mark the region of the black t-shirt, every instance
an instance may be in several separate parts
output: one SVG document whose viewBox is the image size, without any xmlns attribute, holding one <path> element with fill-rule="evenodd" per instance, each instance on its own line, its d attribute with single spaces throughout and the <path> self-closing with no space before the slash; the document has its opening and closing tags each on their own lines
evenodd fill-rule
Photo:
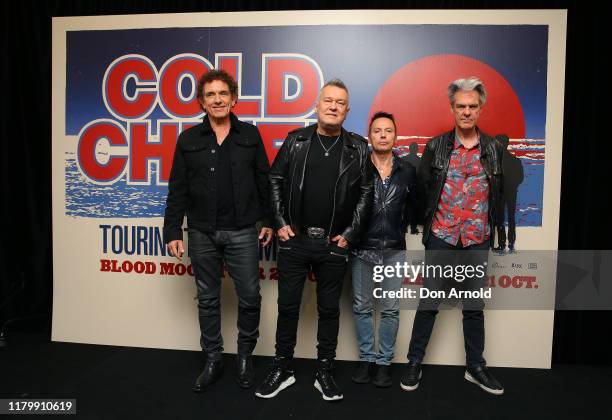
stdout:
<svg viewBox="0 0 612 420">
<path fill-rule="evenodd" d="M 302 227 L 319 227 L 327 230 L 330 226 L 334 203 L 334 189 L 338 176 L 342 149 L 343 145 L 342 138 L 319 135 L 320 141 L 315 132 L 312 139 L 306 163 L 302 201 Z M 328 156 L 324 156 L 327 148 Z"/>
<path fill-rule="evenodd" d="M 231 167 L 231 132 L 221 145 L 215 144 L 217 156 L 218 169 L 217 176 L 217 230 L 236 230 L 236 226 L 233 187 L 233 183 Z"/>
</svg>

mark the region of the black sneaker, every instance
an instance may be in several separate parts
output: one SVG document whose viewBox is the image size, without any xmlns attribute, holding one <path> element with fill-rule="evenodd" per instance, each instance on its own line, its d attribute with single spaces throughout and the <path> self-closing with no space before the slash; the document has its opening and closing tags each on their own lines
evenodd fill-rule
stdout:
<svg viewBox="0 0 612 420">
<path fill-rule="evenodd" d="M 288 364 L 289 360 L 287 358 L 279 357 L 275 357 L 272 364 L 272 368 L 262 383 L 257 388 L 255 394 L 257 397 L 264 398 L 272 398 L 279 394 L 278 393 L 296 382 L 293 371 L 289 369 Z"/>
<path fill-rule="evenodd" d="M 419 385 L 419 382 L 422 376 L 421 363 L 409 361 L 403 373 L 400 383 L 401 388 L 405 391 L 412 391 L 417 389 Z"/>
<path fill-rule="evenodd" d="M 329 401 L 343 400 L 343 396 L 332 375 L 333 363 L 333 359 L 320 359 L 318 362 L 318 368 L 315 377 L 314 387 L 320 392 L 324 400 Z"/>
<path fill-rule="evenodd" d="M 362 384 L 370 383 L 372 376 L 375 366 L 375 362 L 359 361 L 350 379 L 355 383 Z"/>
<path fill-rule="evenodd" d="M 464 376 L 466 380 L 475 384 L 479 385 L 485 391 L 495 395 L 501 395 L 504 393 L 504 389 L 502 385 L 498 382 L 485 365 L 481 365 L 483 366 L 468 367 L 466 371 Z"/>
<path fill-rule="evenodd" d="M 376 374 L 372 382 L 376 387 L 385 388 L 390 387 L 392 384 L 391 369 L 391 365 L 378 365 L 377 368 Z"/>
</svg>

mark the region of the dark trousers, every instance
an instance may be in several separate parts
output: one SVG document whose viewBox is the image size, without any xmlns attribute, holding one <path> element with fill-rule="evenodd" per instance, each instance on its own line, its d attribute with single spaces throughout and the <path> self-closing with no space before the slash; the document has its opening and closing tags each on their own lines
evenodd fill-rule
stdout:
<svg viewBox="0 0 612 420">
<path fill-rule="evenodd" d="M 508 241 L 509 245 L 513 246 L 516 240 L 516 211 L 517 189 L 513 191 L 505 191 L 500 200 L 500 211 L 499 217 L 500 223 L 497 227 L 498 241 L 499 246 L 505 247 L 506 243 L 506 231 L 504 223 L 505 218 L 505 214 L 507 214 L 508 228 Z"/>
<path fill-rule="evenodd" d="M 452 246 L 430 233 L 426 246 L 426 266 L 433 265 L 475 265 L 482 265 L 486 263 L 489 246 L 489 241 L 463 248 L 460 243 L 456 246 Z M 463 328 L 467 366 L 483 365 L 487 363 L 483 357 L 485 339 L 484 324 L 484 301 L 479 298 L 462 300 L 463 308 Z M 422 298 L 415 316 L 408 355 L 409 360 L 421 362 L 425 355 L 426 348 L 432 332 L 441 299 L 435 298 Z M 486 276 L 476 277 L 458 282 L 453 279 L 449 279 L 432 276 L 425 276 L 423 287 L 432 290 L 443 290 L 448 292 L 451 287 L 461 290 L 477 290 L 481 287 L 485 287 Z"/>
<path fill-rule="evenodd" d="M 309 270 L 313 271 L 316 281 L 317 306 L 318 312 L 317 352 L 319 359 L 335 358 L 338 337 L 339 323 L 339 303 L 343 281 L 347 269 L 348 249 L 341 248 L 325 239 L 313 239 L 298 235 L 288 241 L 280 242 L 277 257 L 277 264 L 279 272 L 278 291 L 278 315 L 276 335 L 276 355 L 289 358 L 293 358 L 303 289 Z"/>
<path fill-rule="evenodd" d="M 210 359 L 220 358 L 223 351 L 223 340 L 221 334 L 220 299 L 222 262 L 225 261 L 229 275 L 233 279 L 238 301 L 238 315 L 237 319 L 238 335 L 238 354 L 250 355 L 255 347 L 259 333 L 259 328 L 261 301 L 259 278 L 258 234 L 255 226 L 234 231 L 225 231 L 219 230 L 212 233 L 206 233 L 189 228 L 189 252 L 197 286 L 198 311 L 201 336 L 200 342 L 202 349 Z"/>
</svg>

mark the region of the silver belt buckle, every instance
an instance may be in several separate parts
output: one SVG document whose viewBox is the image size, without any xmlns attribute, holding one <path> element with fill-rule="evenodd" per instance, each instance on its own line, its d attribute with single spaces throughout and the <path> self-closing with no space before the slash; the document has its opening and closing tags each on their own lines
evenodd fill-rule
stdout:
<svg viewBox="0 0 612 420">
<path fill-rule="evenodd" d="M 307 227 L 306 229 L 306 233 L 308 237 L 318 239 L 324 238 L 326 237 L 326 233 L 325 229 L 317 227 Z"/>
</svg>

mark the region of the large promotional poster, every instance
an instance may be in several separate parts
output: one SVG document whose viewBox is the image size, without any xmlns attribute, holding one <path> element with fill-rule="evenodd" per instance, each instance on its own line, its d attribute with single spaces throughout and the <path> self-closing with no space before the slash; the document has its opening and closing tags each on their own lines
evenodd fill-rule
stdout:
<svg viewBox="0 0 612 420">
<path fill-rule="evenodd" d="M 237 79 L 240 94 L 233 113 L 258 127 L 271 163 L 289 131 L 315 122 L 314 105 L 320 88 L 329 79 L 340 78 L 350 90 L 350 111 L 343 127 L 366 137 L 369 117 L 380 109 L 395 115 L 398 135 L 397 151 L 417 167 L 426 141 L 454 127 L 446 90 L 452 80 L 475 76 L 483 81 L 489 94 L 478 126 L 483 132 L 508 141 L 504 162 L 506 208 L 504 233 L 517 250 L 556 250 L 558 224 L 565 30 L 565 11 L 521 11 L 383 12 L 327 11 L 267 13 L 187 14 L 54 19 L 53 91 L 54 340 L 164 348 L 200 349 L 193 272 L 187 255 L 181 262 L 168 255 L 161 231 L 175 142 L 182 131 L 201 122 L 203 114 L 196 97 L 198 77 L 212 69 L 221 67 Z M 487 318 L 488 364 L 506 366 L 549 367 L 552 335 L 552 310 L 491 310 Z M 259 354 L 273 354 L 276 319 L 276 246 L 260 248 L 260 275 L 263 300 Z M 460 311 L 445 311 L 431 341 L 448 342 L 427 356 L 430 363 L 462 364 Z M 305 290 L 296 356 L 313 357 L 316 349 L 316 302 L 312 277 Z M 351 309 L 350 278 L 344 287 L 338 358 L 353 359 L 357 353 Z M 236 300 L 231 279 L 225 275 L 223 286 L 223 330 L 226 351 L 235 351 Z M 402 311 L 396 361 L 403 362 L 414 311 Z M 408 248 L 421 249 L 420 235 L 408 235 Z"/>
</svg>

